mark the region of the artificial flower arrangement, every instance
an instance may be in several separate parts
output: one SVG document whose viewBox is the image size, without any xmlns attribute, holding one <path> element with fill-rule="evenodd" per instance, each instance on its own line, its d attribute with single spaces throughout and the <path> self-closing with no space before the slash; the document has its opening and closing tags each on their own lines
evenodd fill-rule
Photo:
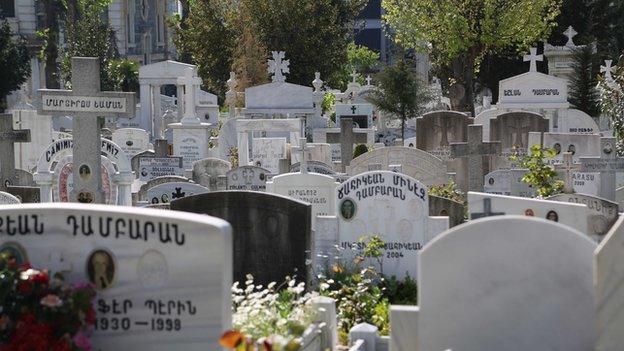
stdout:
<svg viewBox="0 0 624 351">
<path fill-rule="evenodd" d="M 88 336 L 96 319 L 93 303 L 96 293 L 93 287 L 87 283 L 76 284 L 72 286 L 65 284 L 61 275 L 57 274 L 51 278 L 47 270 L 36 270 L 28 264 L 18 265 L 9 255 L 0 255 L 0 351 L 90 351 L 92 347 Z"/>
<path fill-rule="evenodd" d="M 267 287 L 254 284 L 252 275 L 248 275 L 245 288 L 240 288 L 238 282 L 232 286 L 233 311 L 232 322 L 234 329 L 224 333 L 220 340 L 220 344 L 225 348 L 240 351 L 295 351 L 301 349 L 304 334 L 307 326 L 311 325 L 314 319 L 315 311 L 310 302 L 313 297 L 319 295 L 315 293 L 305 293 L 305 283 L 296 283 L 293 278 L 287 277 L 283 284 L 270 283 Z"/>
</svg>

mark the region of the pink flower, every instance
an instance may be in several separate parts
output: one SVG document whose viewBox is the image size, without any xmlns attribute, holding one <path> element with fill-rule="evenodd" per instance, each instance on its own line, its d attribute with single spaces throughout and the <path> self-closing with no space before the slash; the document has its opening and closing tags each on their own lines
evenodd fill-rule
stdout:
<svg viewBox="0 0 624 351">
<path fill-rule="evenodd" d="M 73 286 L 74 289 L 77 290 L 91 289 L 92 287 L 91 283 L 87 281 L 77 281 Z"/>
<path fill-rule="evenodd" d="M 75 346 L 83 350 L 84 351 L 90 351 L 92 350 L 92 346 L 90 341 L 88 337 L 82 332 L 79 332 L 74 336 L 73 341 L 75 345 Z"/>
<path fill-rule="evenodd" d="M 48 294 L 48 295 L 41 299 L 40 302 L 43 305 L 51 308 L 58 307 L 62 306 L 63 302 L 57 295 L 52 294 Z"/>
</svg>

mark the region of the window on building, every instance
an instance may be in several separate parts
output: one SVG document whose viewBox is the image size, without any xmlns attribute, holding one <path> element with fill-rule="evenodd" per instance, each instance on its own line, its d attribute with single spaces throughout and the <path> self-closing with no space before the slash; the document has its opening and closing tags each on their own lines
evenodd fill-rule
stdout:
<svg viewBox="0 0 624 351">
<path fill-rule="evenodd" d="M 147 0 L 141 0 L 141 15 L 143 20 L 146 21 L 148 20 L 149 12 L 149 1 Z"/>
<path fill-rule="evenodd" d="M 157 46 L 163 46 L 165 41 L 166 13 L 165 4 L 165 0 L 157 0 L 156 7 L 156 24 Z"/>
<path fill-rule="evenodd" d="M 135 18 L 136 4 L 136 0 L 126 0 L 126 39 L 129 47 L 133 47 L 135 43 Z"/>
<path fill-rule="evenodd" d="M 15 17 L 15 0 L 0 0 L 0 18 L 10 18 Z"/>
</svg>

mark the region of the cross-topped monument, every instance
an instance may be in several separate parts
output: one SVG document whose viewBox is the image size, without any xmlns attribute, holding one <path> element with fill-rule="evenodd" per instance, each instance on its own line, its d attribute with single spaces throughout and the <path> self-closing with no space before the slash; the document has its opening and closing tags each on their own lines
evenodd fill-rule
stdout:
<svg viewBox="0 0 624 351">
<path fill-rule="evenodd" d="M 581 171 L 581 165 L 573 162 L 573 154 L 570 152 L 563 152 L 563 162 L 559 164 L 555 164 L 554 167 L 557 172 L 562 172 L 564 176 L 564 185 L 563 192 L 569 194 L 574 193 L 573 181 L 572 177 L 572 173 Z"/>
<path fill-rule="evenodd" d="M 201 78 L 195 76 L 192 68 L 188 68 L 185 72 L 184 76 L 177 79 L 178 85 L 184 86 L 184 115 L 181 121 L 182 124 L 200 124 L 201 122 L 196 114 L 195 107 L 196 91 L 197 87 L 201 86 L 202 82 Z"/>
<path fill-rule="evenodd" d="M 290 63 L 289 60 L 285 60 L 285 51 L 272 51 L 272 59 L 268 60 L 268 72 L 273 75 L 272 78 L 272 82 L 285 82 L 286 78 L 285 73 L 290 73 L 289 68 Z"/>
<path fill-rule="evenodd" d="M 101 164 L 101 129 L 99 117 L 109 116 L 124 117 L 133 117 L 135 112 L 135 93 L 107 92 L 101 91 L 100 80 L 100 62 L 98 58 L 72 57 L 72 90 L 59 90 L 39 89 L 40 97 L 38 113 L 44 115 L 73 115 L 73 139 L 74 189 L 70 195 L 70 200 L 74 202 L 92 203 L 104 203 L 104 194 L 102 189 Z"/>
<path fill-rule="evenodd" d="M 467 134 L 467 142 L 455 143 L 450 144 L 452 158 L 461 158 L 468 177 L 468 191 L 483 191 L 483 187 L 484 177 L 486 173 L 484 168 L 484 156 L 493 156 L 501 153 L 501 142 L 483 142 L 483 134 L 482 125 L 468 125 Z"/>
<path fill-rule="evenodd" d="M 537 48 L 533 47 L 534 48 L 530 48 L 530 53 L 529 55 L 525 55 L 523 59 L 524 61 L 525 62 L 530 61 L 530 68 L 529 72 L 537 72 L 537 61 L 543 61 L 543 55 L 537 55 Z"/>
<path fill-rule="evenodd" d="M 612 60 L 605 60 L 605 65 L 600 67 L 600 72 L 605 74 L 604 76 L 606 83 L 610 83 L 614 82 L 612 75 L 614 69 L 612 66 Z"/>
<path fill-rule="evenodd" d="M 599 172 L 601 184 L 600 187 L 600 197 L 613 201 L 615 200 L 616 180 L 616 171 L 624 172 L 624 158 L 617 157 L 616 142 L 616 138 L 606 137 L 601 137 L 601 157 L 581 157 L 580 159 L 582 172 Z"/>
<path fill-rule="evenodd" d="M 354 150 L 353 145 L 354 143 L 363 144 L 367 143 L 367 133 L 355 133 L 353 129 L 353 118 L 340 117 L 341 129 L 339 133 L 326 133 L 327 143 L 341 143 L 341 166 L 342 172 L 346 172 L 346 167 L 349 166 L 352 159 Z"/>
<path fill-rule="evenodd" d="M 574 30 L 572 26 L 569 26 L 564 33 L 565 35 L 568 39 L 566 44 L 564 45 L 567 46 L 575 46 L 573 39 L 578 33 Z"/>
<path fill-rule="evenodd" d="M 10 114 L 0 114 L 0 190 L 5 191 L 9 185 L 17 184 L 15 165 L 14 143 L 19 142 L 30 142 L 31 140 L 30 130 L 13 130 L 13 116 Z"/>
<path fill-rule="evenodd" d="M 300 173 L 304 174 L 309 172 L 308 171 L 308 167 L 307 152 L 315 147 L 313 146 L 308 146 L 307 143 L 307 139 L 305 138 L 299 138 L 300 142 L 298 147 L 293 148 L 292 150 L 300 154 L 301 154 L 300 159 Z"/>
</svg>

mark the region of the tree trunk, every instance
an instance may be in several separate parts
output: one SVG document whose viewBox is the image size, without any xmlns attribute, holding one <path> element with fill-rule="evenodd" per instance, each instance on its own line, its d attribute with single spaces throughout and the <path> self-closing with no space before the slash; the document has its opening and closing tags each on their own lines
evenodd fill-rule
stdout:
<svg viewBox="0 0 624 351">
<path fill-rule="evenodd" d="M 44 57 L 45 63 L 45 68 L 46 88 L 53 89 L 60 89 L 60 83 L 57 65 L 58 53 L 58 42 L 59 24 L 57 15 L 60 7 L 57 0 L 43 0 L 44 8 L 44 18 L 45 26 L 48 30 L 48 35 L 46 44 Z"/>
</svg>

